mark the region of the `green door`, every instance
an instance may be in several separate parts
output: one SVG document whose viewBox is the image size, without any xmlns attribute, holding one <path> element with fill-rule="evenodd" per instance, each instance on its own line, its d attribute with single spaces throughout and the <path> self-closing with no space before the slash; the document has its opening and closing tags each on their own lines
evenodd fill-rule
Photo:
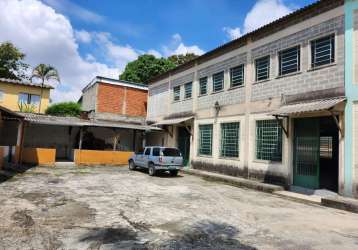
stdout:
<svg viewBox="0 0 358 250">
<path fill-rule="evenodd" d="M 190 134 L 185 127 L 178 127 L 178 147 L 181 152 L 183 156 L 183 162 L 184 166 L 187 166 L 189 162 L 190 154 Z"/>
<path fill-rule="evenodd" d="M 320 122 L 319 118 L 306 118 L 304 119 L 295 119 L 294 124 L 294 174 L 293 179 L 294 185 L 312 189 L 316 189 L 319 188 L 319 177 L 320 149 Z"/>
</svg>

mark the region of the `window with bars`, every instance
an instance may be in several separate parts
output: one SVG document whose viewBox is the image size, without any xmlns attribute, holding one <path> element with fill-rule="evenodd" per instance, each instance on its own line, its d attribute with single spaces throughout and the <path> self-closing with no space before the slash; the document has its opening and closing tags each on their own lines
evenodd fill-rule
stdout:
<svg viewBox="0 0 358 250">
<path fill-rule="evenodd" d="M 204 78 L 200 78 L 199 81 L 199 94 L 202 95 L 206 95 L 207 93 L 207 79 L 208 81 L 207 77 L 202 77 Z"/>
<path fill-rule="evenodd" d="M 212 155 L 212 143 L 213 125 L 211 124 L 207 124 L 205 125 L 199 125 L 199 149 L 198 151 L 199 155 L 208 155 L 208 156 Z"/>
<path fill-rule="evenodd" d="M 173 100 L 175 101 L 179 101 L 180 99 L 180 86 L 177 86 L 173 88 Z"/>
<path fill-rule="evenodd" d="M 260 81 L 264 80 L 269 79 L 270 73 L 270 56 L 266 56 L 261 58 L 255 60 L 255 61 L 256 81 Z"/>
<path fill-rule="evenodd" d="M 184 86 L 185 92 L 185 99 L 187 99 L 192 97 L 192 82 L 188 82 L 190 83 L 186 83 Z"/>
<path fill-rule="evenodd" d="M 313 68 L 332 63 L 335 61 L 335 40 L 334 35 L 330 35 L 330 36 L 325 37 L 315 40 L 311 42 L 311 67 Z"/>
<path fill-rule="evenodd" d="M 240 125 L 239 121 L 234 123 L 225 123 L 221 124 L 221 148 L 220 153 L 222 157 L 239 157 L 239 151 Z"/>
<path fill-rule="evenodd" d="M 284 50 L 280 52 L 279 53 L 279 75 L 283 75 L 299 71 L 300 69 L 300 46 L 297 46 L 292 48 Z"/>
<path fill-rule="evenodd" d="M 20 93 L 18 97 L 18 103 L 23 104 L 39 105 L 40 101 L 40 97 L 41 96 L 27 93 Z"/>
<path fill-rule="evenodd" d="M 217 73 L 213 75 L 213 92 L 217 92 L 223 90 L 224 86 L 224 73 L 223 71 L 218 73 Z"/>
<path fill-rule="evenodd" d="M 282 161 L 282 128 L 277 120 L 261 120 L 256 122 L 256 159 L 263 160 L 278 161 Z"/>
<path fill-rule="evenodd" d="M 244 65 L 240 65 L 236 67 L 230 69 L 230 77 L 231 87 L 240 86 L 244 84 Z"/>
</svg>

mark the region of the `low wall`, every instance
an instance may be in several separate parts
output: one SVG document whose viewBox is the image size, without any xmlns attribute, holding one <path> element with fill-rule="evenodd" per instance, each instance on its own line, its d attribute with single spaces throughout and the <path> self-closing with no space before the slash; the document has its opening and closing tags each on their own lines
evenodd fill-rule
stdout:
<svg viewBox="0 0 358 250">
<path fill-rule="evenodd" d="M 44 148 L 23 148 L 22 151 L 22 158 L 21 156 L 22 163 L 28 164 L 32 164 L 46 166 L 53 166 L 55 165 L 56 157 L 56 149 Z M 17 160 L 19 157 L 20 149 L 18 146 L 16 149 L 16 155 L 15 153 Z"/>
<path fill-rule="evenodd" d="M 127 165 L 129 157 L 133 154 L 133 152 L 127 151 L 107 151 L 87 150 L 75 150 L 74 155 L 74 160 L 76 165 Z"/>
</svg>

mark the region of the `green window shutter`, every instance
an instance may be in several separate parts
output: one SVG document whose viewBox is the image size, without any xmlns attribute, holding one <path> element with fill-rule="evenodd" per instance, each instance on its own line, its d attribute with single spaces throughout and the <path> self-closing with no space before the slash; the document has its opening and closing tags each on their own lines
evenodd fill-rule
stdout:
<svg viewBox="0 0 358 250">
<path fill-rule="evenodd" d="M 199 155 L 208 155 L 208 156 L 212 155 L 212 140 L 213 130 L 213 126 L 212 124 L 209 124 L 205 125 L 199 125 L 199 149 L 198 151 Z"/>
<path fill-rule="evenodd" d="M 217 92 L 223 90 L 224 86 L 224 73 L 223 71 L 221 72 L 214 74 L 212 78 L 213 78 L 213 92 Z"/>
<path fill-rule="evenodd" d="M 230 77 L 231 87 L 240 86 L 244 84 L 244 65 L 240 65 L 236 67 L 230 69 Z"/>
<path fill-rule="evenodd" d="M 311 42 L 311 60 L 312 64 L 311 67 L 313 68 L 332 63 L 335 61 L 335 39 L 334 35 L 330 35 L 322 38 L 317 39 Z"/>
<path fill-rule="evenodd" d="M 296 46 L 296 47 L 284 50 L 280 52 L 279 53 L 279 75 L 283 75 L 299 71 L 300 69 L 300 46 Z"/>
<path fill-rule="evenodd" d="M 282 161 L 282 128 L 277 120 L 261 120 L 256 122 L 256 159 L 263 160 L 278 161 Z"/>
<path fill-rule="evenodd" d="M 256 81 L 259 81 L 269 79 L 270 75 L 270 56 L 266 56 L 255 60 L 256 79 Z"/>
<path fill-rule="evenodd" d="M 177 86 L 173 88 L 173 100 L 175 101 L 179 101 L 180 99 L 180 86 Z"/>
<path fill-rule="evenodd" d="M 186 83 L 184 86 L 185 94 L 184 97 L 185 95 L 185 99 L 191 98 L 192 96 L 192 82 L 188 82 L 190 83 Z"/>
<path fill-rule="evenodd" d="M 234 123 L 225 123 L 221 124 L 221 152 L 220 152 L 222 157 L 239 157 L 239 153 L 240 133 L 240 123 L 236 122 Z"/>
<path fill-rule="evenodd" d="M 207 93 L 207 77 L 202 77 L 204 78 L 200 78 L 199 81 L 200 89 L 199 94 L 202 95 L 206 95 Z"/>
</svg>

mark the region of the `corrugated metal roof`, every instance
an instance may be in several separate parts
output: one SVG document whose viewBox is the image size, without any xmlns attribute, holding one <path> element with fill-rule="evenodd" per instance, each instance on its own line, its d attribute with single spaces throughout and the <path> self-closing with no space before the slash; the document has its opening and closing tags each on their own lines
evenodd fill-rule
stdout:
<svg viewBox="0 0 358 250">
<path fill-rule="evenodd" d="M 41 87 L 51 89 L 55 88 L 54 87 L 50 85 L 46 84 L 45 83 L 42 87 L 42 85 L 37 83 L 27 82 L 19 80 L 3 78 L 0 78 L 0 82 L 7 83 L 23 85 L 36 87 L 40 87 L 41 89 Z"/>
<path fill-rule="evenodd" d="M 190 117 L 181 118 L 171 119 L 161 121 L 154 124 L 153 124 L 154 126 L 163 125 L 172 125 L 181 123 L 187 121 L 194 118 L 192 117 L 194 116 L 190 116 Z"/>
<path fill-rule="evenodd" d="M 37 114 L 29 113 L 18 113 L 26 119 L 24 120 L 34 124 L 65 126 L 91 127 L 100 127 L 123 128 L 127 129 L 146 130 L 160 130 L 158 128 L 146 125 L 142 125 L 125 123 L 112 121 L 100 120 L 87 120 L 75 117 L 69 117 L 53 116 Z"/>
<path fill-rule="evenodd" d="M 282 106 L 277 110 L 271 113 L 272 115 L 287 116 L 294 114 L 298 114 L 303 113 L 320 111 L 325 110 L 327 110 L 346 100 L 346 98 L 344 97 L 334 97 L 336 98 L 323 99 L 311 101 L 301 102 L 300 103 L 288 104 Z"/>
</svg>

